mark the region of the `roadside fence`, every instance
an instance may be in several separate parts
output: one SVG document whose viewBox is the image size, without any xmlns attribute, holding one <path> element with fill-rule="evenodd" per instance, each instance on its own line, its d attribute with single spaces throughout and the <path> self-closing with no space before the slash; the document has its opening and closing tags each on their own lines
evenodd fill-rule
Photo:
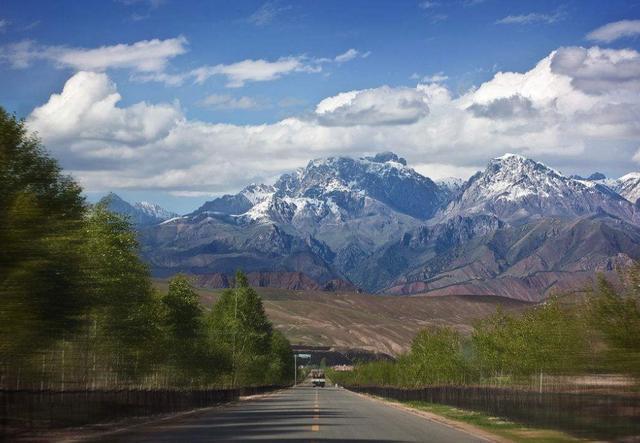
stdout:
<svg viewBox="0 0 640 443">
<path fill-rule="evenodd" d="M 31 430 L 57 428 L 106 422 L 124 418 L 170 413 L 206 407 L 236 401 L 239 397 L 261 394 L 283 388 L 283 386 L 255 386 L 230 389 L 179 390 L 163 389 L 76 390 L 59 391 L 55 390 L 0 390 L 0 437 Z"/>
</svg>

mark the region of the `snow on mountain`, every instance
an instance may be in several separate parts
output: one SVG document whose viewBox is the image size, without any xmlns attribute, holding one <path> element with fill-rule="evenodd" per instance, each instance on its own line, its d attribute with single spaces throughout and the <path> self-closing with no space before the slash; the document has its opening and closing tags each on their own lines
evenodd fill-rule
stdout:
<svg viewBox="0 0 640 443">
<path fill-rule="evenodd" d="M 421 175 L 407 166 L 404 159 L 391 152 L 384 152 L 371 157 L 356 159 L 345 157 L 333 157 L 311 160 L 306 167 L 281 176 L 275 185 L 252 184 L 235 195 L 227 195 L 206 203 L 194 213 L 215 212 L 232 215 L 241 223 L 254 222 L 268 223 L 273 222 L 290 223 L 297 227 L 307 228 L 325 223 L 336 223 L 364 216 L 363 210 L 371 211 L 369 200 L 375 200 L 394 211 L 424 220 L 432 216 L 447 198 L 449 191 L 441 188 L 428 178 Z"/>
<path fill-rule="evenodd" d="M 443 191 L 449 195 L 449 200 L 452 200 L 458 196 L 462 190 L 463 187 L 467 180 L 455 177 L 446 177 L 435 181 L 435 182 Z"/>
<path fill-rule="evenodd" d="M 587 179 L 568 177 L 545 165 L 517 154 L 506 154 L 490 161 L 486 169 L 470 178 L 467 182 L 454 178 L 440 180 L 436 183 L 409 167 L 404 159 L 391 152 L 386 152 L 361 158 L 333 157 L 311 160 L 306 167 L 281 176 L 274 185 L 251 184 L 235 195 L 227 195 L 206 203 L 194 213 L 211 212 L 231 215 L 241 223 L 284 223 L 310 233 L 323 224 L 343 223 L 369 215 L 389 211 L 406 215 L 418 221 L 438 222 L 457 215 L 490 214 L 509 222 L 549 216 L 569 217 L 588 214 L 601 210 L 630 220 L 635 218 L 634 210 L 617 192 L 630 199 L 640 197 L 640 174 L 628 174 L 623 182 L 616 181 L 614 186 L 601 174 L 594 174 Z"/>
<path fill-rule="evenodd" d="M 259 222 L 268 223 L 277 222 L 291 224 L 295 226 L 308 225 L 318 225 L 324 222 L 339 222 L 346 215 L 331 198 L 324 200 L 316 198 L 282 196 L 270 195 L 264 200 L 255 205 L 245 213 L 240 215 L 238 218 L 241 222 Z"/>
<path fill-rule="evenodd" d="M 603 182 L 607 180 L 607 177 L 603 174 L 599 172 L 594 172 L 586 178 L 578 175 L 571 175 L 570 178 L 580 180 L 594 181 L 599 182 Z"/>
<path fill-rule="evenodd" d="M 190 215 L 196 215 L 204 213 L 215 213 L 236 216 L 246 213 L 258 205 L 260 205 L 271 198 L 276 191 L 274 187 L 270 185 L 252 183 L 235 195 L 228 194 L 205 203 Z M 259 213 L 261 209 L 257 208 L 252 213 Z"/>
<path fill-rule="evenodd" d="M 178 215 L 159 206 L 159 205 L 148 202 L 138 202 L 131 204 L 123 199 L 115 193 L 110 193 L 100 201 L 106 203 L 109 210 L 128 217 L 132 223 L 138 226 L 143 226 L 157 224 L 173 218 Z"/>
<path fill-rule="evenodd" d="M 450 199 L 450 192 L 408 167 L 404 159 L 391 152 L 385 152 L 372 156 L 355 159 L 347 157 L 333 157 L 311 160 L 305 167 L 281 176 L 274 185 L 251 185 L 235 195 L 225 196 L 205 204 L 190 216 L 197 217 L 205 213 L 215 218 L 249 228 L 267 227 L 271 225 L 281 226 L 287 231 L 318 245 L 318 249 L 334 257 L 338 267 L 346 272 L 357 265 L 358 261 L 386 243 L 398 238 L 405 231 L 432 217 L 440 207 Z"/>
<path fill-rule="evenodd" d="M 355 211 L 363 205 L 365 196 L 376 200 L 399 212 L 418 219 L 429 219 L 446 199 L 445 193 L 430 179 L 421 175 L 407 165 L 404 159 L 391 152 L 385 152 L 372 157 L 356 159 L 345 157 L 332 157 L 310 161 L 306 168 L 299 170 L 292 174 L 284 174 L 275 185 L 278 190 L 277 195 L 299 198 L 315 198 L 334 205 L 348 213 Z"/>
<path fill-rule="evenodd" d="M 310 161 L 307 166 L 281 176 L 274 185 L 251 184 L 235 195 L 226 195 L 206 203 L 193 213 L 143 230 L 144 253 L 154 272 L 163 275 L 184 271 L 196 274 L 229 273 L 240 267 L 250 273 L 299 272 L 322 284 L 332 279 L 343 279 L 368 291 L 387 291 L 392 293 L 483 294 L 537 300 L 553 288 L 563 289 L 596 271 L 606 271 L 640 257 L 640 224 L 633 204 L 616 192 L 617 188 L 631 199 L 640 174 L 631 174 L 613 182 L 597 174 L 586 179 L 566 176 L 543 164 L 512 153 L 489 161 L 487 167 L 465 182 L 453 179 L 435 182 L 411 169 L 403 158 L 388 152 L 362 158 L 332 157 Z"/>
<path fill-rule="evenodd" d="M 608 178 L 600 173 L 595 173 L 588 177 L 586 180 L 592 181 L 607 187 L 620 195 L 629 201 L 635 204 L 640 197 L 640 172 L 632 172 L 616 179 Z"/>
<path fill-rule="evenodd" d="M 450 189 L 454 191 L 459 190 L 465 184 L 466 180 L 456 177 L 447 177 L 436 180 L 435 179 L 435 183 L 442 187 Z"/>
<path fill-rule="evenodd" d="M 276 191 L 276 187 L 269 185 L 252 183 L 252 184 L 243 189 L 239 194 L 245 197 L 253 205 L 259 204 L 270 198 Z"/>
<path fill-rule="evenodd" d="M 613 189 L 625 198 L 631 202 L 635 204 L 640 197 L 640 172 L 632 172 L 621 177 L 617 179 L 613 185 Z"/>
<path fill-rule="evenodd" d="M 485 170 L 476 174 L 465 184 L 459 197 L 453 200 L 443 212 L 443 219 L 458 215 L 483 214 L 494 215 L 505 221 L 519 221 L 534 218 L 554 216 L 565 217 L 578 216 L 596 212 L 600 210 L 627 218 L 633 218 L 633 208 L 620 196 L 606 187 L 592 181 L 572 179 L 543 164 L 517 154 L 506 154 L 490 161 Z"/>
<path fill-rule="evenodd" d="M 134 207 L 146 214 L 158 220 L 163 221 L 173 218 L 177 216 L 177 214 L 167 210 L 156 204 L 144 201 L 133 203 Z"/>
<path fill-rule="evenodd" d="M 297 207 L 288 202 L 283 199 L 276 197 L 275 194 L 270 194 L 253 206 L 246 212 L 238 216 L 238 220 L 245 223 L 250 222 L 277 223 L 289 224 L 294 216 Z"/>
</svg>

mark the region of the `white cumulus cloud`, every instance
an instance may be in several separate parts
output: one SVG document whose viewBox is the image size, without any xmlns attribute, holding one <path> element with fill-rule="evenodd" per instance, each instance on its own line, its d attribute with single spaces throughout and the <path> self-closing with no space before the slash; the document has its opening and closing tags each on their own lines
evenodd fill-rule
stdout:
<svg viewBox="0 0 640 443">
<path fill-rule="evenodd" d="M 79 156 L 117 158 L 135 157 L 134 152 L 137 146 L 149 144 L 168 136 L 170 130 L 183 118 L 178 104 L 149 105 L 143 102 L 122 109 L 116 105 L 122 99 L 115 86 L 106 74 L 80 71 L 68 80 L 60 94 L 53 94 L 47 103 L 34 109 L 29 118 L 31 128 L 46 137 L 47 141 L 55 145 L 59 142 L 64 143 L 69 151 L 74 152 Z M 91 149 L 84 148 L 92 145 Z"/>
<path fill-rule="evenodd" d="M 572 84 L 578 89 L 590 94 L 611 93 L 637 92 L 640 85 L 640 53 L 634 50 L 628 49 L 621 50 L 605 49 L 597 47 L 588 48 L 576 47 L 558 49 L 552 58 L 551 70 L 555 73 L 567 75 L 572 78 Z"/>
<path fill-rule="evenodd" d="M 272 179 L 280 173 L 306 164 L 309 159 L 330 155 L 365 155 L 380 151 L 393 150 L 423 171 L 436 175 L 436 169 L 451 174 L 467 174 L 484 164 L 488 158 L 512 151 L 532 156 L 567 172 L 589 172 L 596 163 L 599 170 L 625 173 L 640 144 L 640 73 L 635 62 L 640 56 L 636 51 L 593 48 L 559 48 L 525 72 L 498 72 L 488 81 L 460 95 L 455 95 L 442 83 L 419 84 L 413 88 L 388 86 L 344 92 L 324 99 L 310 113 L 269 124 L 239 125 L 189 120 L 177 103 L 138 103 L 123 107 L 115 84 L 103 73 L 78 72 L 68 80 L 62 91 L 34 110 L 27 120 L 28 127 L 38 131 L 45 144 L 89 191 L 104 191 L 117 188 L 162 190 L 183 196 L 235 191 L 250 182 Z M 212 97 L 212 104 L 234 103 L 242 97 Z"/>
<path fill-rule="evenodd" d="M 428 114 L 429 110 L 425 94 L 421 91 L 414 88 L 392 88 L 384 86 L 379 88 L 347 92 L 321 101 L 316 108 L 316 115 L 319 123 L 326 126 L 385 125 L 398 125 L 414 123 Z"/>
</svg>

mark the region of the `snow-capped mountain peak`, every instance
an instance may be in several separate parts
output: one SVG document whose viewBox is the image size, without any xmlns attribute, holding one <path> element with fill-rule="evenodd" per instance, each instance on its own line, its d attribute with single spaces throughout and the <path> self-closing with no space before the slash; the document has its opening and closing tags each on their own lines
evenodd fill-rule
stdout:
<svg viewBox="0 0 640 443">
<path fill-rule="evenodd" d="M 613 181 L 613 183 L 608 183 L 609 186 L 629 201 L 635 204 L 640 198 L 640 172 L 631 172 Z"/>
<path fill-rule="evenodd" d="M 275 185 L 278 195 L 296 198 L 311 198 L 326 201 L 331 201 L 348 212 L 362 206 L 362 198 L 367 197 L 378 201 L 397 211 L 419 219 L 426 219 L 433 215 L 439 206 L 446 200 L 447 196 L 433 181 L 407 166 L 404 159 L 391 152 L 385 152 L 374 156 L 355 159 L 348 157 L 333 157 L 311 160 L 305 168 L 293 174 L 283 175 Z"/>
<path fill-rule="evenodd" d="M 482 187 L 486 196 L 492 196 L 499 200 L 519 201 L 530 195 L 537 195 L 546 197 L 561 190 L 568 179 L 556 171 L 543 164 L 517 154 L 506 154 L 490 161 L 488 167 L 476 182 L 478 187 Z"/>
<path fill-rule="evenodd" d="M 173 218 L 177 216 L 177 214 L 167 210 L 156 204 L 150 202 L 144 201 L 133 203 L 133 206 L 148 215 L 162 221 L 167 220 Z"/>
<path fill-rule="evenodd" d="M 454 215 L 481 213 L 494 215 L 506 221 L 524 220 L 531 217 L 554 216 L 576 216 L 591 213 L 600 209 L 617 214 L 622 211 L 626 217 L 632 212 L 622 199 L 606 188 L 596 183 L 583 180 L 572 179 L 541 163 L 517 154 L 507 154 L 490 160 L 485 170 L 474 175 L 465 185 L 459 197 L 452 202 L 443 213 L 446 218 Z"/>
<path fill-rule="evenodd" d="M 533 171 L 542 171 L 564 177 L 560 172 L 548 166 L 541 162 L 533 160 L 520 154 L 508 153 L 490 160 L 489 165 L 497 165 L 505 170 L 510 170 L 516 174 L 520 174 L 524 173 L 527 174 Z"/>
<path fill-rule="evenodd" d="M 636 203 L 640 197 L 640 172 L 631 172 L 616 179 L 608 178 L 603 174 L 598 172 L 596 172 L 585 178 L 578 176 L 572 176 L 572 178 L 579 180 L 586 184 L 599 185 L 604 186 L 623 197 L 631 203 Z"/>
<path fill-rule="evenodd" d="M 445 177 L 440 179 L 435 180 L 435 183 L 439 186 L 453 192 L 457 192 L 463 187 L 467 180 L 461 178 L 455 177 Z"/>
<path fill-rule="evenodd" d="M 126 216 L 134 224 L 139 226 L 152 225 L 168 220 L 178 215 L 163 208 L 156 204 L 144 201 L 131 204 L 124 200 L 116 194 L 111 192 L 100 201 L 105 203 L 110 211 Z"/>
<path fill-rule="evenodd" d="M 640 180 L 640 172 L 632 172 L 618 178 L 619 181 Z"/>
<path fill-rule="evenodd" d="M 237 265 L 249 271 L 270 272 L 274 271 L 301 272 L 319 281 L 341 277 L 366 290 L 399 293 L 433 292 L 438 294 L 469 293 L 504 295 L 536 301 L 563 279 L 567 283 L 586 271 L 607 270 L 640 257 L 640 225 L 635 206 L 603 183 L 599 175 L 569 177 L 543 164 L 519 155 L 509 154 L 489 160 L 485 168 L 460 186 L 459 180 L 446 180 L 436 183 L 413 170 L 403 159 L 391 152 L 360 158 L 335 157 L 313 160 L 305 167 L 281 176 L 275 185 L 251 184 L 237 194 L 224 196 L 208 202 L 192 214 L 160 224 L 145 227 L 146 253 L 154 267 L 163 271 L 227 272 Z M 620 179 L 625 183 L 640 181 L 640 174 L 630 174 Z"/>
<path fill-rule="evenodd" d="M 253 205 L 255 205 L 263 202 L 273 195 L 276 191 L 275 187 L 271 185 L 259 184 L 252 183 L 252 184 L 244 188 L 240 193 L 242 195 Z"/>
<path fill-rule="evenodd" d="M 501 156 L 497 157 L 494 158 L 494 160 L 504 161 L 505 160 L 511 160 L 524 161 L 528 160 L 526 157 L 519 154 L 511 153 L 506 153 Z"/>
</svg>

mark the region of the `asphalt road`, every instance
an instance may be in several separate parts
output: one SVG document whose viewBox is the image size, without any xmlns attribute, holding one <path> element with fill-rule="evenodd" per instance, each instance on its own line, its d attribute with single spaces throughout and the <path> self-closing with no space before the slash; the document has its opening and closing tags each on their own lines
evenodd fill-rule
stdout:
<svg viewBox="0 0 640 443">
<path fill-rule="evenodd" d="M 358 395 L 345 390 L 331 387 L 315 388 L 308 386 L 301 386 L 264 397 L 244 401 L 229 406 L 141 426 L 113 435 L 105 436 L 101 441 L 136 442 L 274 441 L 301 442 L 341 441 L 356 442 L 479 442 L 484 440 L 417 415 Z"/>
</svg>

